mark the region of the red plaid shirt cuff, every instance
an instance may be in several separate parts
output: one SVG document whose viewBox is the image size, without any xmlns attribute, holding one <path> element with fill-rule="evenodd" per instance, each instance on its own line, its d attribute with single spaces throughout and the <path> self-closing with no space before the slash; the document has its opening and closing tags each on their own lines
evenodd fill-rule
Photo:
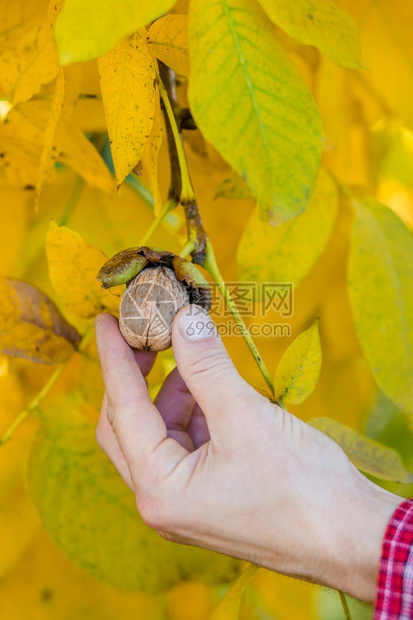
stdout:
<svg viewBox="0 0 413 620">
<path fill-rule="evenodd" d="M 413 620 L 413 498 L 400 504 L 394 513 L 387 527 L 382 548 L 382 554 L 379 566 L 378 584 L 373 616 L 374 620 Z"/>
</svg>

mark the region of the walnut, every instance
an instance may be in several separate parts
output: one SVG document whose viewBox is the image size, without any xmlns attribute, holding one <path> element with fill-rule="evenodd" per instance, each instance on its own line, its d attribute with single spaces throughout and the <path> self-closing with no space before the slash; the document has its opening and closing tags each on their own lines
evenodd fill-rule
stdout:
<svg viewBox="0 0 413 620">
<path fill-rule="evenodd" d="M 104 288 L 124 283 L 128 283 L 121 300 L 119 325 L 123 336 L 130 346 L 142 350 L 163 351 L 171 346 L 172 323 L 177 312 L 184 306 L 190 303 L 201 305 L 204 309 L 209 310 L 211 303 L 211 293 L 208 283 L 194 264 L 169 252 L 146 247 L 126 249 L 113 257 L 100 269 L 97 279 L 101 281 Z"/>
<path fill-rule="evenodd" d="M 125 339 L 131 347 L 143 350 L 161 351 L 169 348 L 172 343 L 171 339 L 172 325 L 175 316 L 182 307 L 190 303 L 188 292 L 184 284 L 178 281 L 173 271 L 167 267 L 160 266 L 147 268 L 130 281 L 123 295 L 120 307 L 119 327 Z"/>
</svg>

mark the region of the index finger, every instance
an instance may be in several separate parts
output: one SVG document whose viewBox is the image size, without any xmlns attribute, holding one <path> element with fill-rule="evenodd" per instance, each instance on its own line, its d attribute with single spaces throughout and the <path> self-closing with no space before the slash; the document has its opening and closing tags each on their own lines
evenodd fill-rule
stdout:
<svg viewBox="0 0 413 620">
<path fill-rule="evenodd" d="M 147 455 L 158 447 L 167 438 L 167 431 L 161 416 L 149 396 L 145 380 L 135 358 L 134 352 L 125 341 L 119 330 L 117 318 L 108 314 L 102 314 L 95 318 L 97 345 L 108 402 L 108 416 L 120 447 L 131 472 L 140 466 Z"/>
</svg>

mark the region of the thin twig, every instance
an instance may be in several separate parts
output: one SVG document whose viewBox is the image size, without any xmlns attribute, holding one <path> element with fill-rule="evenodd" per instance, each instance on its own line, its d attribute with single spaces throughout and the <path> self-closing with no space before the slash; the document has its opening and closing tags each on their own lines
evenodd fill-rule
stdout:
<svg viewBox="0 0 413 620">
<path fill-rule="evenodd" d="M 346 597 L 344 593 L 338 590 L 337 591 L 340 599 L 344 614 L 345 618 L 345 620 L 352 620 L 351 614 Z"/>
<path fill-rule="evenodd" d="M 195 241 L 191 240 L 188 239 L 182 249 L 179 255 L 180 257 L 185 258 L 191 254 L 196 248 L 197 246 Z"/>
<path fill-rule="evenodd" d="M 177 206 L 177 202 L 176 198 L 169 198 L 163 205 L 158 215 L 141 239 L 138 246 L 145 246 L 149 240 L 152 236 L 157 230 L 166 216 Z"/>
<path fill-rule="evenodd" d="M 190 178 L 182 141 L 180 114 L 179 104 L 177 99 L 174 72 L 160 62 L 160 72 L 157 76 L 161 95 L 163 101 L 166 121 L 171 167 L 171 179 L 170 194 L 178 199 L 184 209 L 187 227 L 188 241 L 192 241 L 195 247 L 191 253 L 193 261 L 198 264 L 203 265 L 206 257 L 206 244 L 207 236 L 204 229 Z"/>
<path fill-rule="evenodd" d="M 171 178 L 169 192 L 169 197 L 175 197 L 179 202 L 181 199 L 182 188 L 181 173 L 181 167 L 176 142 L 176 133 L 172 130 L 173 118 L 171 123 L 170 113 L 166 107 L 162 98 L 162 108 L 164 115 L 167 134 L 169 155 L 171 172 Z M 159 71 L 160 79 L 164 87 L 171 105 L 172 110 L 179 135 L 180 133 L 180 125 L 178 125 L 176 114 L 178 103 L 176 92 L 175 73 L 160 61 L 159 63 Z M 180 134 L 180 140 L 182 143 L 182 137 Z"/>
<path fill-rule="evenodd" d="M 224 299 L 236 322 L 240 327 L 242 335 L 260 370 L 270 390 L 272 395 L 274 395 L 274 388 L 271 376 L 242 318 L 238 308 L 231 296 L 219 270 L 216 262 L 212 246 L 209 240 L 207 240 L 207 257 L 204 266 L 216 283 Z"/>
<path fill-rule="evenodd" d="M 194 193 L 190 179 L 188 169 L 186 164 L 186 160 L 181 137 L 169 96 L 157 69 L 156 70 L 156 75 L 162 99 L 165 107 L 165 111 L 172 131 L 175 146 L 179 165 L 181 182 L 181 189 L 179 197 L 180 201 L 184 203 L 195 201 Z"/>
<path fill-rule="evenodd" d="M 11 439 L 14 432 L 19 425 L 27 418 L 30 413 L 35 412 L 41 402 L 47 395 L 71 359 L 71 356 L 67 362 L 58 365 L 44 386 L 36 395 L 25 409 L 16 417 L 0 440 L 0 446 L 4 445 Z M 89 343 L 93 335 L 93 322 L 91 322 L 86 330 L 84 335 L 76 351 L 77 352 L 83 352 Z"/>
</svg>

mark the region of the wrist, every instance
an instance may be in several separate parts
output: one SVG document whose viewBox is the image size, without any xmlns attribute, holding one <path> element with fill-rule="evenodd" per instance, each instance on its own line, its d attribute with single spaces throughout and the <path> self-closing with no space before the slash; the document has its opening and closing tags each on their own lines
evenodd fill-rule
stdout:
<svg viewBox="0 0 413 620">
<path fill-rule="evenodd" d="M 325 552 L 328 559 L 325 565 L 330 570 L 322 576 L 320 581 L 326 585 L 345 592 L 363 601 L 373 603 L 376 594 L 377 580 L 383 540 L 388 522 L 397 507 L 404 499 L 382 489 L 365 478 L 355 471 L 354 478 L 348 486 L 344 485 L 341 491 L 343 501 L 338 503 L 333 516 L 334 522 Z"/>
</svg>

